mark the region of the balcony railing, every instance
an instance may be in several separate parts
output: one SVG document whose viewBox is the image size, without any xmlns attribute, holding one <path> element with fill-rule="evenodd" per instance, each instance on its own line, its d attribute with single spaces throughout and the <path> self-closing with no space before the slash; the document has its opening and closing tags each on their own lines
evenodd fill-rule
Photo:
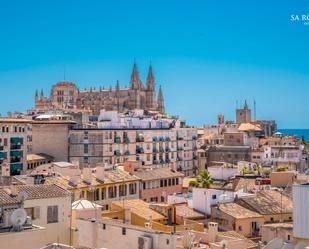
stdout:
<svg viewBox="0 0 309 249">
<path fill-rule="evenodd" d="M 144 149 L 141 147 L 136 147 L 136 153 L 139 154 L 144 153 Z"/>
<path fill-rule="evenodd" d="M 119 144 L 120 142 L 121 144 L 121 138 L 120 137 L 116 137 L 114 140 L 114 142 Z"/>
</svg>

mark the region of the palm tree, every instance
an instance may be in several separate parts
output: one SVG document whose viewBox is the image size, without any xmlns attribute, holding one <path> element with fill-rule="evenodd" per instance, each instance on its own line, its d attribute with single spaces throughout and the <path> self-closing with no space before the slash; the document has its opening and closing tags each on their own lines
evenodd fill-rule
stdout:
<svg viewBox="0 0 309 249">
<path fill-rule="evenodd" d="M 205 188 L 209 188 L 212 183 L 213 185 L 213 181 L 208 171 L 207 170 L 204 170 L 200 171 L 197 177 L 197 181 L 201 187 Z"/>
</svg>

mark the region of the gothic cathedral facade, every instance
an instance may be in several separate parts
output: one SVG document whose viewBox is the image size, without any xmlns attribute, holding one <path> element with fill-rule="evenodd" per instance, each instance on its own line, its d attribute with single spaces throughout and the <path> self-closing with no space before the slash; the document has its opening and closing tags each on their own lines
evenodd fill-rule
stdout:
<svg viewBox="0 0 309 249">
<path fill-rule="evenodd" d="M 136 109 L 141 109 L 151 111 L 156 111 L 161 113 L 165 113 L 164 106 L 164 100 L 161 85 L 159 88 L 158 94 L 156 93 L 155 80 L 152 69 L 152 66 L 150 65 L 145 87 L 140 79 L 138 70 L 136 65 L 134 62 L 133 70 L 131 76 L 129 88 L 120 88 L 118 80 L 115 88 L 103 89 L 102 88 L 98 89 L 80 90 L 74 83 L 63 81 L 56 84 L 52 87 L 50 96 L 46 98 L 42 90 L 40 95 L 36 90 L 35 99 L 35 109 L 39 111 L 54 110 L 60 109 L 61 110 L 70 110 L 74 109 L 91 111 L 95 115 L 99 115 L 101 109 L 108 111 L 114 110 L 120 112 Z"/>
</svg>

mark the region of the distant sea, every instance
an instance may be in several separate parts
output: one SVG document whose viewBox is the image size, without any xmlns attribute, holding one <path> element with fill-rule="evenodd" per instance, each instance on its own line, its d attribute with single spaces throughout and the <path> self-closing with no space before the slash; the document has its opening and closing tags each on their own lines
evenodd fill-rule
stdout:
<svg viewBox="0 0 309 249">
<path fill-rule="evenodd" d="M 306 141 L 309 141 L 309 129 L 279 129 L 277 130 L 285 135 L 294 135 L 300 138 L 304 137 L 305 142 Z"/>
</svg>

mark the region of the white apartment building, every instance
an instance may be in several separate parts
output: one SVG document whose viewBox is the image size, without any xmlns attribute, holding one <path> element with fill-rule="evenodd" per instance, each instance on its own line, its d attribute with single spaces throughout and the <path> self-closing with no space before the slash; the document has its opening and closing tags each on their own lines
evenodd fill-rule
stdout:
<svg viewBox="0 0 309 249">
<path fill-rule="evenodd" d="M 145 167 L 154 165 L 168 167 L 182 172 L 188 176 L 193 175 L 197 168 L 196 143 L 196 131 L 194 128 L 148 129 L 73 129 L 70 130 L 69 141 L 69 160 L 72 161 L 78 160 L 81 166 L 89 163 L 93 168 L 98 163 L 102 162 L 111 165 L 124 162 L 128 160 L 133 160 L 140 161 Z"/>
<path fill-rule="evenodd" d="M 14 175 L 19 175 L 26 172 L 27 166 L 27 153 L 32 151 L 32 129 L 31 120 L 21 119 L 0 118 L 0 168 L 1 174 L 5 176 Z"/>
</svg>

